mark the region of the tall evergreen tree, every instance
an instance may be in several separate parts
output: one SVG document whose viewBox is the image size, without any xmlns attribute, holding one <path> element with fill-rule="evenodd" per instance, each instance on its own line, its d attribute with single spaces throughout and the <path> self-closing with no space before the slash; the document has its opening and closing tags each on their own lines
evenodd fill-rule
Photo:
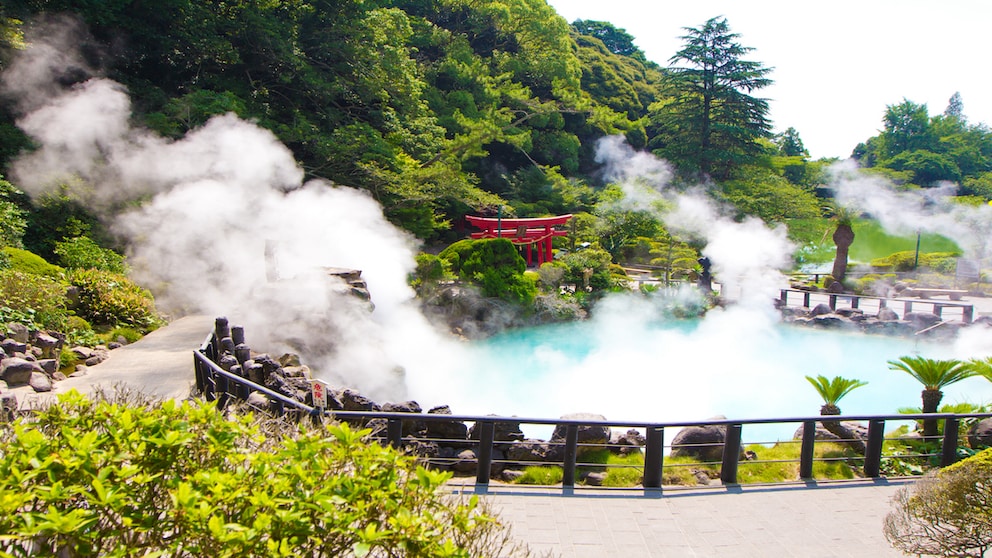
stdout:
<svg viewBox="0 0 992 558">
<path fill-rule="evenodd" d="M 718 178 L 727 178 L 734 167 L 751 161 L 764 150 L 756 140 L 770 136 L 767 100 L 755 97 L 751 93 L 772 83 L 766 76 L 771 70 L 760 63 L 742 59 L 753 50 L 738 43 L 739 35 L 731 32 L 726 19 L 722 17 L 710 18 L 701 28 L 685 28 L 684 47 L 670 59 L 673 101 L 656 106 L 651 118 L 658 134 L 654 141 L 655 153 L 671 161 L 684 171 L 696 171 Z"/>
</svg>

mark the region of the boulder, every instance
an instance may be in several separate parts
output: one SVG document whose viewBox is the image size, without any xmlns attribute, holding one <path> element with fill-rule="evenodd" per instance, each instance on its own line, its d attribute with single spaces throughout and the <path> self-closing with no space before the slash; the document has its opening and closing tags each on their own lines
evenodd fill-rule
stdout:
<svg viewBox="0 0 992 558">
<path fill-rule="evenodd" d="M 833 311 L 828 304 L 824 303 L 820 303 L 813 308 L 809 311 L 809 316 L 814 317 L 833 313 Z"/>
<path fill-rule="evenodd" d="M 639 453 L 642 447 L 646 444 L 646 440 L 645 436 L 635 429 L 630 429 L 623 433 L 615 432 L 610 442 L 610 450 L 621 455 L 625 455 L 633 453 Z"/>
<path fill-rule="evenodd" d="M 29 328 L 23 324 L 16 322 L 12 322 L 7 325 L 7 332 L 6 337 L 11 339 L 19 343 L 26 344 L 29 342 L 30 334 Z"/>
<path fill-rule="evenodd" d="M 35 347 L 40 349 L 42 353 L 41 358 L 56 358 L 59 356 L 59 352 L 62 342 L 58 337 L 45 333 L 38 333 L 32 343 Z"/>
<path fill-rule="evenodd" d="M 825 422 L 817 422 L 814 436 L 814 440 L 832 442 L 847 445 L 864 456 L 866 449 L 866 443 L 868 436 L 868 427 L 858 422 L 846 421 L 829 421 Z M 802 440 L 803 436 L 803 425 L 799 425 L 793 439 Z"/>
<path fill-rule="evenodd" d="M 380 405 L 356 391 L 349 389 L 345 389 L 334 393 L 342 405 L 342 410 L 349 411 L 382 411 Z"/>
<path fill-rule="evenodd" d="M 388 402 L 382 405 L 382 412 L 417 414 L 421 414 L 422 409 L 418 403 L 414 401 L 408 401 L 400 403 L 392 403 Z M 423 433 L 427 427 L 425 421 L 419 420 L 402 420 L 402 436 L 411 436 Z"/>
<path fill-rule="evenodd" d="M 507 445 L 505 451 L 507 458 L 510 462 L 520 466 L 526 466 L 535 465 L 543 463 L 562 463 L 564 459 L 564 447 L 560 444 L 554 444 L 540 440 L 523 440 L 512 444 Z"/>
<path fill-rule="evenodd" d="M 51 392 L 53 387 L 51 379 L 45 372 L 35 372 L 30 375 L 29 384 L 35 392 Z"/>
<path fill-rule="evenodd" d="M 838 314 L 825 314 L 821 315 L 815 316 L 812 321 L 813 326 L 825 329 L 841 329 L 854 327 L 853 321 Z"/>
<path fill-rule="evenodd" d="M 432 420 L 426 422 L 427 438 L 436 439 L 443 445 L 450 445 L 459 441 L 467 440 L 468 436 L 468 428 L 464 423 L 457 421 L 446 421 Z M 452 415 L 450 408 L 446 405 L 433 408 L 427 412 L 431 415 Z"/>
<path fill-rule="evenodd" d="M 3 359 L 0 363 L 0 379 L 2 379 L 10 386 L 28 385 L 34 372 L 44 373 L 41 368 L 37 363 L 20 358 L 12 357 Z"/>
<path fill-rule="evenodd" d="M 880 321 L 888 322 L 893 321 L 897 321 L 900 319 L 897 313 L 889 307 L 884 307 L 880 308 L 876 317 Z"/>
<path fill-rule="evenodd" d="M 0 347 L 6 355 L 13 356 L 19 354 L 25 354 L 28 349 L 28 345 L 24 342 L 17 341 L 16 339 L 10 338 L 0 340 Z"/>
<path fill-rule="evenodd" d="M 969 446 L 973 449 L 983 448 L 992 446 L 992 418 L 985 418 L 975 423 L 969 430 L 967 435 Z"/>
<path fill-rule="evenodd" d="M 476 454 L 472 449 L 464 449 L 455 456 L 453 461 L 451 464 L 451 469 L 456 472 L 463 473 L 472 473 L 476 472 L 478 462 Z"/>
<path fill-rule="evenodd" d="M 58 372 L 59 365 L 59 361 L 53 358 L 44 359 L 37 361 L 37 363 L 45 373 L 52 377 Z"/>
<path fill-rule="evenodd" d="M 726 425 L 703 425 L 684 428 L 676 435 L 672 441 L 670 453 L 672 457 L 691 457 L 704 462 L 722 462 L 727 429 Z M 738 459 L 744 459 L 743 446 Z M 721 419 L 726 417 L 714 417 Z"/>
<path fill-rule="evenodd" d="M 512 421 L 495 422 L 494 433 L 494 441 L 501 442 L 507 442 L 524 440 L 525 437 L 520 427 L 520 423 Z M 479 423 L 475 423 L 469 430 L 469 439 L 474 440 L 480 440 L 480 432 Z M 490 416 L 497 416 L 495 415 L 487 415 Z"/>
<path fill-rule="evenodd" d="M 855 320 L 864 317 L 864 311 L 859 308 L 855 308 L 848 307 L 844 308 L 839 308 L 834 311 L 838 315 L 846 318 Z"/>
<path fill-rule="evenodd" d="M 609 426 L 593 424 L 578 425 L 577 439 L 578 443 L 577 454 L 581 455 L 592 451 L 596 451 L 603 448 L 597 446 L 604 446 L 611 440 L 612 432 Z M 572 413 L 561 416 L 560 419 L 579 421 L 606 422 L 605 416 L 592 413 Z M 552 442 L 564 443 L 566 437 L 567 425 L 559 424 L 555 428 L 551 438 Z"/>
<path fill-rule="evenodd" d="M 607 472 L 589 472 L 582 476 L 581 480 L 587 485 L 592 486 L 601 486 L 605 480 L 607 476 Z"/>
<path fill-rule="evenodd" d="M 935 314 L 922 312 L 909 312 L 904 317 L 904 321 L 910 322 L 917 330 L 926 328 L 934 325 L 941 321 L 941 318 Z"/>
</svg>

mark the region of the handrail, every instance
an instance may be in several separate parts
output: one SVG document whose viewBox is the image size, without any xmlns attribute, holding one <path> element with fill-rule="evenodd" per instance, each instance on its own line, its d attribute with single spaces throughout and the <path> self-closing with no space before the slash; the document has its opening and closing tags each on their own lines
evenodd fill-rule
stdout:
<svg viewBox="0 0 992 558">
<path fill-rule="evenodd" d="M 865 448 L 865 455 L 856 459 L 862 463 L 864 477 L 881 477 L 882 460 L 914 458 L 931 460 L 943 467 L 958 460 L 958 428 L 962 420 L 990 418 L 992 413 L 956 414 L 952 413 L 865 415 L 819 415 L 792 417 L 653 422 L 649 421 L 631 421 L 437 414 L 400 412 L 328 410 L 314 407 L 272 390 L 222 368 L 212 360 L 218 345 L 211 334 L 194 354 L 197 387 L 206 399 L 224 407 L 234 398 L 246 400 L 253 391 L 263 394 L 269 399 L 271 410 L 280 415 L 292 409 L 300 419 L 305 415 L 317 422 L 327 419 L 355 423 L 362 427 L 372 426 L 380 440 L 393 446 L 415 448 L 430 444 L 451 443 L 456 447 L 472 449 L 477 491 L 487 492 L 494 469 L 510 464 L 532 463 L 511 459 L 500 452 L 514 445 L 511 440 L 496 438 L 499 424 L 553 426 L 564 431 L 564 439 L 531 442 L 560 448 L 560 459 L 552 463 L 536 462 L 532 464 L 560 465 L 564 472 L 562 487 L 569 489 L 574 487 L 577 467 L 597 465 L 581 462 L 581 450 L 600 448 L 613 449 L 620 447 L 608 440 L 604 443 L 579 443 L 579 430 L 583 428 L 622 428 L 643 430 L 645 443 L 636 451 L 644 451 L 642 485 L 645 490 L 661 489 L 665 456 L 665 439 L 665 430 L 701 426 L 724 426 L 724 442 L 702 444 L 707 447 L 720 447 L 722 460 L 711 464 L 720 464 L 720 479 L 725 485 L 739 483 L 738 468 L 742 447 L 742 433 L 748 426 L 772 424 L 800 424 L 803 432 L 802 440 L 778 441 L 773 443 L 800 443 L 799 479 L 813 480 L 813 463 L 837 458 L 815 458 L 816 422 L 867 422 L 869 435 L 866 440 L 838 440 L 839 444 L 856 442 Z M 931 442 L 938 451 L 897 457 L 882 455 L 885 439 L 885 422 L 925 421 L 944 421 L 944 434 Z M 404 428 L 412 423 L 462 423 L 464 437 L 453 439 L 404 434 Z M 462 459 L 435 455 L 423 458 L 429 465 L 444 466 Z M 470 436 L 465 423 L 472 423 L 474 430 Z"/>
</svg>

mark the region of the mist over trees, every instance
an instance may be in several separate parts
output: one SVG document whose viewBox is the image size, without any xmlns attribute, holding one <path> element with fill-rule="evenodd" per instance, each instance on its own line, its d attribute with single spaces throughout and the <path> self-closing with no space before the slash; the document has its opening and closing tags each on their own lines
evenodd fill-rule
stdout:
<svg viewBox="0 0 992 558">
<path fill-rule="evenodd" d="M 751 52 L 725 18 L 717 17 L 685 30 L 682 48 L 663 66 L 647 59 L 630 34 L 606 21 L 579 20 L 569 25 L 543 0 L 342 0 L 198 2 L 184 0 L 83 3 L 60 0 L 11 0 L 0 5 L 0 71 L 4 70 L 37 32 L 70 13 L 85 24 L 74 45 L 82 49 L 81 63 L 59 76 L 64 87 L 103 75 L 124 85 L 133 102 L 133 122 L 168 138 L 179 138 L 217 115 L 233 113 L 272 131 L 292 152 L 307 176 L 366 191 L 381 204 L 389 220 L 432 245 L 443 246 L 465 236 L 461 220 L 466 213 L 526 217 L 569 212 L 580 216 L 576 236 L 608 250 L 618 261 L 636 252 L 652 261 L 675 240 L 662 223 L 649 225 L 618 213 L 596 157 L 597 140 L 620 134 L 633 149 L 652 152 L 672 163 L 674 188 L 704 183 L 710 195 L 731 207 L 739 219 L 751 214 L 772 223 L 821 217 L 826 202 L 820 189 L 825 161 L 811 161 L 795 128 L 774 136 L 761 89 L 771 83 L 768 65 L 748 58 Z M 902 183 L 930 186 L 943 180 L 961 181 L 963 193 L 992 198 L 992 143 L 986 126 L 967 122 L 963 100 L 955 96 L 944 113 L 931 118 L 925 107 L 908 101 L 886 107 L 883 132 L 854 149 L 859 162 Z M 7 199 L 26 214 L 23 238 L 27 247 L 49 257 L 56 243 L 83 234 L 101 241 L 100 225 L 66 199 L 30 200 L 19 194 L 10 163 L 32 143 L 14 124 L 22 113 L 11 95 L 0 100 L 0 174 L 13 185 Z M 71 206 L 71 220 L 51 218 Z"/>
</svg>

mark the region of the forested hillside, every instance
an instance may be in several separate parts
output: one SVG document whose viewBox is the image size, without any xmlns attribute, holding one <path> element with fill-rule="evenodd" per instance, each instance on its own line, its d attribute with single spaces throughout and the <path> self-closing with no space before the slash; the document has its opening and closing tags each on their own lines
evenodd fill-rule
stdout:
<svg viewBox="0 0 992 558">
<path fill-rule="evenodd" d="M 191 0 L 82 2 L 63 0 L 9 0 L 0 7 L 1 64 L 6 65 L 36 31 L 63 13 L 83 21 L 77 41 L 85 62 L 64 70 L 63 86 L 101 75 L 125 85 L 134 103 L 134 123 L 170 138 L 179 138 L 216 115 L 232 112 L 274 132 L 291 150 L 308 176 L 366 190 L 381 204 L 389 220 L 438 247 L 463 237 L 459 221 L 467 213 L 526 217 L 568 212 L 578 214 L 574 238 L 605 248 L 614 260 L 655 261 L 675 240 L 650 213 L 616 202 L 624 195 L 610 188 L 595 150 L 600 139 L 620 135 L 632 149 L 652 152 L 672 165 L 674 188 L 703 184 L 708 194 L 735 210 L 738 218 L 751 214 L 771 223 L 822 217 L 831 203 L 823 189 L 825 161 L 811 161 L 795 128 L 774 136 L 761 90 L 770 83 L 768 66 L 754 59 L 723 17 L 685 28 L 682 49 L 660 64 L 646 59 L 630 35 L 607 22 L 580 20 L 569 24 L 542 0 L 385 0 L 195 1 Z M 857 147 L 854 154 L 865 166 L 877 168 L 902 183 L 928 187 L 942 180 L 963 181 L 966 194 L 991 196 L 992 136 L 984 125 L 967 123 L 959 100 L 936 118 L 909 101 L 886 108 L 884 133 Z M 13 193 L 4 196 L 27 212 L 26 246 L 49 258 L 56 242 L 78 235 L 78 223 L 91 223 L 85 209 L 50 200 L 29 201 Z M 21 109 L 7 97 L 0 105 L 0 172 L 17 187 L 8 164 L 32 143 L 14 124 Z"/>
</svg>

